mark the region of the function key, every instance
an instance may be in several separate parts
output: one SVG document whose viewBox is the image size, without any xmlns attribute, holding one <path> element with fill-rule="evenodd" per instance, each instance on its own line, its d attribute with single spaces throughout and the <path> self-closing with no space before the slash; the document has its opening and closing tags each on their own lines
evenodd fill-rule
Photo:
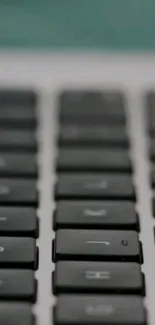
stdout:
<svg viewBox="0 0 155 325">
<path fill-rule="evenodd" d="M 56 210 L 54 214 L 54 229 L 65 228 L 71 228 L 102 229 L 100 228 L 107 229 L 126 229 L 131 230 L 129 229 L 139 230 L 139 224 L 138 217 L 135 210 L 135 206 L 133 202 L 111 201 L 65 201 L 58 201 Z"/>
<path fill-rule="evenodd" d="M 17 179 L 1 178 L 0 181 L 0 204 L 13 204 L 26 205 L 37 206 L 38 199 L 37 197 L 36 182 L 32 180 L 22 179 Z"/>
<path fill-rule="evenodd" d="M 22 268 L 35 269 L 37 268 L 38 258 L 38 250 L 36 246 L 36 240 L 32 238 L 26 238 L 18 237 L 20 238 L 10 237 L 0 237 L 0 268 Z"/>
<path fill-rule="evenodd" d="M 0 129 L 0 148 L 1 150 L 18 151 L 22 151 L 34 152 L 37 150 L 37 146 L 35 132 L 28 130 L 30 131 L 24 131 L 8 130 Z"/>
<path fill-rule="evenodd" d="M 132 166 L 129 156 L 128 150 L 118 149 L 81 149 L 74 149 L 60 148 L 57 160 L 56 165 L 58 171 L 91 171 L 100 172 L 105 171 L 131 172 Z"/>
<path fill-rule="evenodd" d="M 0 300 L 21 300 L 30 301 L 34 303 L 36 301 L 37 289 L 37 282 L 35 279 L 34 275 L 34 271 L 29 270 L 9 269 L 1 269 L 0 272 Z"/>
<path fill-rule="evenodd" d="M 3 236 L 21 236 L 33 237 L 37 238 L 39 234 L 39 223 L 38 218 L 36 214 L 36 210 L 35 208 L 27 207 L 16 207 L 10 206 L 12 207 L 0 207 L 0 235 Z"/>
<path fill-rule="evenodd" d="M 102 126 L 85 126 L 69 124 L 70 125 L 65 125 L 61 126 L 60 131 L 58 138 L 58 144 L 61 146 L 81 146 L 79 147 L 86 146 L 95 146 L 100 147 L 104 146 L 111 147 L 109 146 L 124 147 L 128 147 L 129 145 L 129 141 L 124 127 L 114 127 L 105 125 L 104 127 Z"/>
<path fill-rule="evenodd" d="M 14 106 L 18 107 L 23 106 L 36 106 L 37 96 L 35 92 L 30 90 L 12 89 L 1 89 L 0 92 L 0 110 L 3 105 L 10 106 Z"/>
<path fill-rule="evenodd" d="M 81 262 L 60 261 L 56 263 L 56 268 L 53 274 L 53 281 L 54 293 L 58 294 L 63 293 L 116 293 L 121 294 L 125 293 L 136 294 L 144 294 L 144 280 L 139 263 L 107 262 Z"/>
<path fill-rule="evenodd" d="M 135 261 L 142 262 L 141 250 L 141 246 L 139 241 L 137 232 L 133 231 L 99 230 L 66 230 L 57 230 L 56 234 L 56 238 L 53 244 L 53 261 L 62 260 L 92 260 L 119 261 Z"/>
<path fill-rule="evenodd" d="M 96 122 L 101 123 L 121 123 L 121 124 L 125 122 L 125 99 L 123 95 L 115 91 L 111 92 L 93 91 L 73 90 L 65 91 L 61 94 L 59 102 L 60 112 L 60 120 L 63 122 L 78 122 L 87 124 Z"/>
<path fill-rule="evenodd" d="M 100 325 L 104 324 L 109 325 L 146 325 L 146 313 L 143 305 L 143 301 L 141 297 L 135 296 L 114 296 L 108 295 L 104 296 L 98 295 L 60 295 L 57 300 L 56 305 L 54 309 L 54 325 L 67 325 L 74 324 L 78 325 L 89 324 L 96 324 Z"/>
<path fill-rule="evenodd" d="M 35 319 L 33 314 L 32 313 L 31 309 L 31 305 L 27 303 L 15 302 L 1 302 L 0 305 L 0 324 L 3 325 L 20 325 L 18 324 L 27 325 L 35 325 Z"/>
<path fill-rule="evenodd" d="M 37 158 L 35 154 L 21 153 L 22 154 L 15 153 L 1 152 L 0 155 L 0 176 L 5 177 L 3 176 L 23 177 L 27 177 L 36 178 L 37 176 Z"/>
<path fill-rule="evenodd" d="M 56 187 L 55 195 L 56 199 L 74 199 L 78 198 L 85 199 L 89 198 L 90 199 L 128 199 L 135 200 L 135 193 L 131 177 L 127 175 L 118 174 L 116 175 L 105 173 L 95 175 L 93 174 L 75 174 L 65 173 L 59 175 Z"/>
</svg>

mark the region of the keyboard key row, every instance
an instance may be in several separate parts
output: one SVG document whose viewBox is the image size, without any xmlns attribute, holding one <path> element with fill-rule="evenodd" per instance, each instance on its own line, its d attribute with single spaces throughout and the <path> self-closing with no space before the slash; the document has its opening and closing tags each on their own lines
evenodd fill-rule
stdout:
<svg viewBox="0 0 155 325">
<path fill-rule="evenodd" d="M 33 314 L 31 309 L 31 305 L 29 303 L 13 302 L 1 302 L 0 305 L 0 324 L 3 325 L 27 325 L 34 325 L 36 324 L 35 320 L 35 316 Z"/>
<path fill-rule="evenodd" d="M 55 294 L 66 293 L 98 293 L 103 294 L 107 293 L 122 294 L 145 294 L 145 290 L 144 277 L 141 271 L 140 265 L 136 263 L 110 262 L 94 262 L 70 261 L 60 261 L 55 264 L 57 265 L 53 274 L 53 290 Z"/>
<path fill-rule="evenodd" d="M 38 238 L 39 234 L 39 219 L 36 212 L 35 208 L 27 207 L 6 207 L 0 206 L 0 236 L 16 236 L 21 237 L 25 236 Z"/>
<path fill-rule="evenodd" d="M 22 153 L 21 154 L 15 153 L 1 152 L 0 155 L 0 176 L 3 177 L 9 177 L 7 176 L 14 177 L 27 177 L 36 178 L 37 176 L 37 159 L 36 155 L 32 154 L 28 154 Z"/>
<path fill-rule="evenodd" d="M 59 173 L 55 191 L 55 199 L 76 199 L 74 198 L 82 199 L 103 199 L 101 198 L 108 199 L 124 199 L 135 200 L 135 192 L 131 177 L 127 175 L 117 174 L 104 173 L 95 175 L 96 174 L 83 174 Z"/>
<path fill-rule="evenodd" d="M 140 297 L 136 296 L 113 296 L 105 295 L 107 296 L 89 295 L 77 295 L 79 296 L 71 295 L 60 295 L 58 297 L 56 305 L 54 309 L 54 325 L 69 325 L 73 324 L 78 325 L 88 324 L 92 324 L 121 325 L 146 325 L 146 314 L 145 310 L 143 306 L 143 301 Z"/>
<path fill-rule="evenodd" d="M 59 111 L 60 113 L 59 118 L 61 122 L 71 122 L 75 121 L 77 123 L 85 123 L 87 124 L 97 122 L 101 124 L 106 123 L 114 123 L 125 124 L 125 99 L 123 95 L 118 92 L 114 91 L 108 92 L 86 90 L 68 90 L 70 91 L 65 90 L 59 97 Z"/>
<path fill-rule="evenodd" d="M 37 291 L 37 281 L 35 280 L 34 271 L 29 270 L 9 269 L 1 269 L 0 272 L 0 301 L 5 300 L 17 300 L 15 301 L 23 300 L 31 302 L 35 303 L 34 302 L 36 301 Z"/>
<path fill-rule="evenodd" d="M 18 151 L 31 153 L 32 152 L 36 152 L 37 148 L 37 145 L 35 132 L 34 132 L 30 130 L 20 131 L 7 129 L 0 129 L 0 149 L 6 151 Z"/>
<path fill-rule="evenodd" d="M 63 146 L 79 146 L 80 148 L 84 146 L 85 147 L 103 147 L 103 145 L 106 147 L 119 147 L 123 148 L 129 146 L 129 141 L 124 127 L 112 127 L 106 126 L 108 125 L 98 127 L 90 126 L 84 126 L 73 124 L 68 124 L 70 125 L 65 125 L 61 126 L 60 131 L 58 137 L 58 145 Z"/>
<path fill-rule="evenodd" d="M 127 231 L 105 230 L 75 230 L 61 229 L 56 232 L 56 237 L 53 243 L 53 261 L 55 262 L 59 260 L 77 260 L 94 261 L 92 260 L 101 261 L 136 261 L 142 263 L 143 261 L 141 245 L 139 241 L 137 232 L 133 231 Z"/>
<path fill-rule="evenodd" d="M 0 204 L 5 204 L 9 205 L 10 204 L 14 205 L 17 204 L 22 205 L 26 205 L 37 206 L 38 201 L 36 185 L 36 181 L 32 180 L 22 179 L 17 179 L 1 178 L 0 181 Z"/>
<path fill-rule="evenodd" d="M 97 228 L 102 229 L 128 229 L 139 230 L 139 220 L 136 212 L 134 202 L 110 201 L 62 201 L 64 200 L 58 202 L 53 218 L 53 226 L 54 230 L 61 228 L 80 228 L 93 229 Z"/>
<path fill-rule="evenodd" d="M 132 165 L 130 160 L 128 151 L 124 149 L 87 149 L 77 149 L 71 148 L 73 149 L 60 148 L 57 159 L 56 164 L 57 171 L 93 171 L 97 172 L 108 171 L 113 172 L 111 171 L 118 172 L 132 172 Z"/>
<path fill-rule="evenodd" d="M 28 238 L 18 237 L 19 238 L 13 237 L 0 237 L 0 267 L 3 268 L 16 268 L 37 269 L 38 265 L 38 249 L 36 245 L 36 240 L 32 238 Z"/>
</svg>

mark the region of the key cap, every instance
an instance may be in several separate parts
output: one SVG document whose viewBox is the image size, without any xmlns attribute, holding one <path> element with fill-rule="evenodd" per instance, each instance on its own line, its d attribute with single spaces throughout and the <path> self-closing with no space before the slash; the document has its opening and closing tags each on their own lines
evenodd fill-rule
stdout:
<svg viewBox="0 0 155 325">
<path fill-rule="evenodd" d="M 59 102 L 60 110 L 60 120 L 63 122 L 72 122 L 93 123 L 95 122 L 100 123 L 108 123 L 121 124 L 125 123 L 125 99 L 123 95 L 117 92 L 110 92 L 93 91 L 71 90 L 69 91 L 65 91 L 61 94 Z"/>
<path fill-rule="evenodd" d="M 37 176 L 37 159 L 35 155 L 31 154 L 24 154 L 12 153 L 0 152 L 0 176 L 6 176 L 6 177 L 10 176 L 17 177 L 31 177 L 36 178 Z"/>
<path fill-rule="evenodd" d="M 9 303 L 5 302 L 1 302 L 0 305 L 0 324 L 3 325 L 21 325 L 19 324 L 26 325 L 35 325 L 35 319 L 33 314 L 32 313 L 31 309 L 31 305 L 27 303 L 21 303 L 13 302 Z"/>
<path fill-rule="evenodd" d="M 22 179 L 15 179 L 1 178 L 0 181 L 0 204 L 13 204 L 26 205 L 37 206 L 37 200 L 38 202 L 37 195 L 36 186 L 36 182 L 32 180 Z"/>
<path fill-rule="evenodd" d="M 151 134 L 154 134 L 155 132 L 155 92 L 153 91 L 151 91 L 147 94 L 146 99 L 146 118 L 148 122 L 148 129 Z"/>
<path fill-rule="evenodd" d="M 94 149 L 64 149 L 60 148 L 58 156 L 56 166 L 58 171 L 93 171 L 97 172 L 108 171 L 113 172 L 111 171 L 117 172 L 115 171 L 122 172 L 131 172 L 132 168 L 131 162 L 129 158 L 128 150 L 116 149 L 106 149 L 102 150 Z"/>
<path fill-rule="evenodd" d="M 84 147 L 82 146 L 97 147 L 101 147 L 105 146 L 110 147 L 110 146 L 115 147 L 113 146 L 122 147 L 120 148 L 128 147 L 129 143 L 127 135 L 124 127 L 110 127 L 106 125 L 104 127 L 102 126 L 95 126 L 97 127 L 91 126 L 87 126 L 75 125 L 71 124 L 69 125 L 61 126 L 60 132 L 58 138 L 58 144 L 61 146 L 77 146 Z"/>
<path fill-rule="evenodd" d="M 23 207 L 14 207 L 10 206 L 12 207 L 0 207 L 0 236 L 20 236 L 20 237 L 24 236 L 33 237 L 37 238 L 39 235 L 39 222 L 36 214 L 36 210 L 35 208 Z"/>
<path fill-rule="evenodd" d="M 35 110 L 31 107 L 32 108 L 26 107 L 26 108 L 22 106 L 22 107 L 16 107 L 7 106 L 1 107 L 1 104 L 0 107 L 0 127 L 5 129 L 6 128 L 18 128 L 22 129 L 25 128 L 32 129 L 36 127 L 37 119 Z"/>
<path fill-rule="evenodd" d="M 75 228 L 98 229 L 128 229 L 139 230 L 139 222 L 138 217 L 136 213 L 134 203 L 131 202 L 113 201 L 59 201 L 56 210 L 54 214 L 53 222 L 53 226 L 54 230 L 61 228 Z"/>
<path fill-rule="evenodd" d="M 142 262 L 142 260 L 140 244 L 137 233 L 134 231 L 127 231 L 105 230 L 60 230 L 62 229 L 56 231 L 56 238 L 53 244 L 53 261 L 62 260 L 90 260 L 121 261 L 138 261 Z"/>
<path fill-rule="evenodd" d="M 35 239 L 31 238 L 26 238 L 18 237 L 20 238 L 8 237 L 0 237 L 0 268 L 32 268 L 36 269 L 37 267 L 38 254 L 38 250 L 36 246 L 36 242 Z"/>
<path fill-rule="evenodd" d="M 155 158 L 155 139 L 153 138 L 151 139 L 150 152 L 150 157 L 153 162 L 154 162 Z"/>
<path fill-rule="evenodd" d="M 0 270 L 0 300 L 19 300 L 30 301 L 34 303 L 36 301 L 37 287 L 37 283 L 34 276 L 34 272 L 30 270 L 22 270 L 14 269 L 16 270 L 10 269 L 3 269 L 5 270 Z"/>
<path fill-rule="evenodd" d="M 25 106 L 26 110 L 27 108 L 28 107 L 35 106 L 37 101 L 37 95 L 34 91 L 30 90 L 10 89 L 1 89 L 0 92 L 0 110 L 4 105 L 7 106 L 15 106 L 20 108 L 20 106 Z"/>
<path fill-rule="evenodd" d="M 55 191 L 55 195 L 56 199 L 73 199 L 77 198 L 84 199 L 88 198 L 95 199 L 102 199 L 100 198 L 109 199 L 130 199 L 135 200 L 135 193 L 131 177 L 127 175 L 118 174 L 118 173 L 114 175 L 106 173 L 98 174 L 97 175 L 93 174 L 79 174 L 61 173 L 58 178 Z"/>
<path fill-rule="evenodd" d="M 93 296 L 89 295 L 60 295 L 57 300 L 56 305 L 54 309 L 54 325 L 68 325 L 72 324 L 77 325 L 89 324 L 112 325 L 146 325 L 146 313 L 144 308 L 142 299 L 137 296 L 108 296 L 110 295 L 103 296 L 97 295 Z"/>
<path fill-rule="evenodd" d="M 26 151 L 31 152 L 35 152 L 37 148 L 35 133 L 32 131 L 24 131 L 6 130 L 2 130 L 1 128 L 0 133 L 0 148 L 1 150 L 18 151 L 22 151 L 20 152 Z"/>
<path fill-rule="evenodd" d="M 116 293 L 121 294 L 125 293 L 136 294 L 144 294 L 144 279 L 141 270 L 140 265 L 136 263 L 131 263 L 101 262 L 78 262 L 60 261 L 56 263 L 56 269 L 53 275 L 53 284 L 54 294 L 65 293 Z"/>
</svg>

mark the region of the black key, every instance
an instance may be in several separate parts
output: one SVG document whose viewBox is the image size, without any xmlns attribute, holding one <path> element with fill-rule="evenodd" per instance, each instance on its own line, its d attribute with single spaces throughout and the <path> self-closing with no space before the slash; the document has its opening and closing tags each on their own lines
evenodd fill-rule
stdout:
<svg viewBox="0 0 155 325">
<path fill-rule="evenodd" d="M 31 238 L 24 238 L 18 237 L 20 238 L 8 237 L 0 237 L 0 268 L 9 268 L 7 267 L 14 268 L 32 268 L 36 269 L 37 267 L 38 252 L 35 239 Z"/>
<path fill-rule="evenodd" d="M 0 300 L 22 300 L 35 302 L 36 300 L 37 288 L 37 283 L 34 276 L 34 271 L 28 270 L 21 270 L 15 269 L 17 270 L 9 269 L 3 269 L 5 270 L 0 270 Z"/>
<path fill-rule="evenodd" d="M 23 177 L 37 177 L 37 160 L 35 155 L 33 154 L 28 154 L 8 153 L 4 152 L 6 153 L 1 152 L 0 155 L 0 176 L 4 176 Z"/>
<path fill-rule="evenodd" d="M 25 108 L 32 106 L 35 106 L 37 101 L 37 95 L 34 91 L 30 90 L 10 89 L 1 89 L 0 92 L 0 109 L 3 108 L 4 104 L 6 106 L 14 106 L 16 107 L 25 106 Z"/>
<path fill-rule="evenodd" d="M 29 205 L 36 206 L 37 204 L 38 198 L 37 200 L 36 182 L 32 180 L 22 179 L 11 179 L 1 178 L 0 181 L 0 204 L 10 204 Z"/>
<path fill-rule="evenodd" d="M 127 175 L 117 174 L 114 175 L 105 173 L 95 175 L 93 174 L 77 174 L 63 173 L 65 174 L 60 174 L 57 182 L 55 195 L 57 199 L 72 199 L 79 198 L 84 199 L 88 198 L 95 199 L 102 199 L 100 198 L 109 199 L 135 199 L 135 193 L 131 177 Z"/>
<path fill-rule="evenodd" d="M 146 313 L 143 305 L 143 301 L 140 297 L 136 296 L 108 296 L 110 295 L 103 296 L 97 295 L 93 296 L 89 295 L 60 295 L 57 300 L 56 305 L 54 309 L 54 325 L 69 325 L 73 324 L 78 325 L 88 324 L 113 325 L 146 325 Z"/>
<path fill-rule="evenodd" d="M 35 208 L 23 207 L 14 207 L 10 206 L 12 207 L 0 207 L 0 236 L 18 236 L 22 237 L 23 236 L 33 237 L 37 238 L 39 234 L 39 224 L 38 219 L 36 214 L 36 210 Z"/>
<path fill-rule="evenodd" d="M 3 325 L 27 325 L 35 325 L 35 320 L 31 310 L 31 305 L 27 303 L 18 303 L 12 302 L 14 303 L 1 302 L 0 305 L 0 324 Z"/>
<path fill-rule="evenodd" d="M 103 146 L 111 147 L 117 146 L 122 147 L 120 148 L 127 147 L 128 147 L 129 143 L 127 135 L 124 127 L 110 127 L 106 125 L 104 127 L 102 126 L 98 127 L 90 126 L 73 125 L 69 124 L 71 125 L 66 125 L 61 127 L 60 132 L 58 139 L 58 144 L 61 146 L 80 146 L 80 147 L 84 146 L 97 147 L 101 147 L 103 150 Z"/>
<path fill-rule="evenodd" d="M 18 128 L 22 129 L 25 128 L 32 129 L 30 128 L 35 128 L 37 120 L 35 110 L 31 107 L 32 108 L 18 107 L 14 106 L 16 107 L 7 106 L 1 107 L 1 104 L 0 107 L 0 127 L 3 128 L 11 127 L 12 128 Z"/>
<path fill-rule="evenodd" d="M 121 124 L 125 123 L 125 99 L 123 95 L 115 91 L 101 92 L 103 91 L 95 91 L 71 90 L 69 91 L 65 91 L 61 94 L 59 103 L 60 109 L 60 120 L 63 122 L 71 122 L 90 123 L 94 124 L 94 122 L 100 123 L 100 124 L 104 123 L 108 123 Z"/>
<path fill-rule="evenodd" d="M 150 157 L 154 163 L 155 157 L 155 140 L 153 137 L 151 140 L 150 153 Z"/>
<path fill-rule="evenodd" d="M 148 123 L 148 128 L 151 134 L 154 134 L 155 132 L 155 91 L 151 91 L 147 94 L 146 99 L 146 116 Z"/>
<path fill-rule="evenodd" d="M 130 202 L 114 201 L 68 201 L 59 201 L 57 206 L 53 220 L 54 220 L 54 229 L 65 228 L 71 228 L 102 229 L 100 228 L 107 229 L 128 229 L 139 230 L 139 224 L 138 217 L 136 213 L 134 203 Z"/>
<path fill-rule="evenodd" d="M 125 293 L 136 294 L 144 294 L 144 287 L 143 274 L 142 276 L 140 265 L 136 263 L 132 263 L 100 262 L 77 262 L 61 261 L 56 263 L 56 269 L 53 275 L 54 294 L 65 293 L 103 293 L 116 293 L 121 294 Z"/>
<path fill-rule="evenodd" d="M 137 233 L 134 231 L 95 230 L 94 230 L 58 230 L 56 233 L 56 237 L 55 241 L 53 245 L 53 261 L 62 260 L 91 260 L 122 261 L 138 261 L 142 262 L 141 249 L 140 244 Z"/>
<path fill-rule="evenodd" d="M 60 148 L 58 156 L 56 166 L 58 171 L 95 171 L 99 172 L 106 171 L 131 172 L 132 166 L 129 156 L 128 150 L 114 149 L 77 149 L 64 149 Z"/>
<path fill-rule="evenodd" d="M 35 152 L 37 148 L 36 137 L 34 132 L 29 130 L 30 131 L 25 131 L 7 130 L 2 130 L 1 128 L 0 133 L 0 148 L 1 150 L 18 151 L 24 152 L 25 151 L 31 152 Z"/>
</svg>

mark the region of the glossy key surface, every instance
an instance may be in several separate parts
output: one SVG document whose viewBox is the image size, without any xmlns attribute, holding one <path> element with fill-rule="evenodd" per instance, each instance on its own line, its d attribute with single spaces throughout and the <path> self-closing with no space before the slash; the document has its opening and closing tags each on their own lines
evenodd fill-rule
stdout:
<svg viewBox="0 0 155 325">
<path fill-rule="evenodd" d="M 53 257 L 54 261 L 61 260 L 90 260 L 102 261 L 106 260 L 117 261 L 117 260 L 122 261 L 124 260 L 129 261 L 137 261 L 141 262 L 142 258 L 140 244 L 138 237 L 138 234 L 134 231 L 98 230 L 58 230 L 56 233 L 56 238 L 53 244 Z"/>
<path fill-rule="evenodd" d="M 110 173 L 90 174 L 84 174 L 82 173 L 80 174 L 63 173 L 58 176 L 55 192 L 56 199 L 68 199 L 72 198 L 73 199 L 77 198 L 82 199 L 128 199 L 135 200 L 135 192 L 131 177 L 127 175 L 123 175 L 118 173 L 114 175 Z"/>
</svg>

